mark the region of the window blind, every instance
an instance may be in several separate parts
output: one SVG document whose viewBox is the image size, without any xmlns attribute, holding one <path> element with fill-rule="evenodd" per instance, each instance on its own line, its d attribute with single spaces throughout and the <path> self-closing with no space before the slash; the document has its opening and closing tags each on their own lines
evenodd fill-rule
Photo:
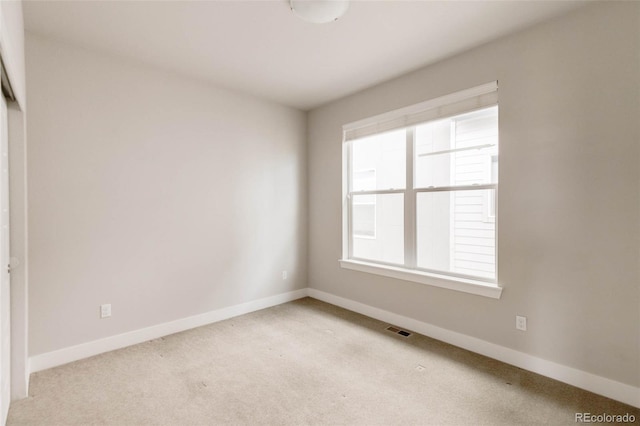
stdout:
<svg viewBox="0 0 640 426">
<path fill-rule="evenodd" d="M 344 140 L 348 141 L 403 128 L 434 120 L 449 117 L 498 104 L 498 82 L 494 81 L 483 85 L 446 95 L 407 107 L 355 122 L 343 126 Z"/>
</svg>

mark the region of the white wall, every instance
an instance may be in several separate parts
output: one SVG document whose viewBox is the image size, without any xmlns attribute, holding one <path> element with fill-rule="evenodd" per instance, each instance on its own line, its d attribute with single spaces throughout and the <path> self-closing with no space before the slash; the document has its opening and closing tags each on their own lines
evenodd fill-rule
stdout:
<svg viewBox="0 0 640 426">
<path fill-rule="evenodd" d="M 640 143 L 640 4 L 615 2 L 590 5 L 568 15 L 473 50 L 309 112 L 309 284 L 312 288 L 379 308 L 633 386 L 640 386 Z M 499 300 L 343 269 L 337 263 L 341 255 L 341 125 L 494 80 L 499 80 L 500 123 L 499 282 L 505 289 Z M 527 315 L 529 329 L 525 333 L 515 330 L 515 315 Z"/>
<path fill-rule="evenodd" d="M 30 297 L 30 356 L 306 287 L 306 116 L 299 111 L 133 64 L 120 59 L 83 50 L 27 34 L 26 44 L 29 112 L 28 135 Z M 99 320 L 99 304 L 112 303 L 113 317 Z M 282 280 L 282 270 L 288 270 L 288 280 Z"/>
</svg>

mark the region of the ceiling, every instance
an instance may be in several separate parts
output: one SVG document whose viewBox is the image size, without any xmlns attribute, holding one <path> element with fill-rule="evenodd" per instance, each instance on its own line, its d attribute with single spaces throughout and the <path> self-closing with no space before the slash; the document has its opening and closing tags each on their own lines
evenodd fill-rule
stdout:
<svg viewBox="0 0 640 426">
<path fill-rule="evenodd" d="M 238 1 L 24 1 L 25 26 L 27 31 L 88 48 L 119 55 L 301 109 L 307 110 L 390 79 L 452 55 L 584 5 L 584 1 L 353 1 L 344 17 L 329 24 L 313 24 L 302 21 L 290 11 L 287 0 Z"/>
</svg>

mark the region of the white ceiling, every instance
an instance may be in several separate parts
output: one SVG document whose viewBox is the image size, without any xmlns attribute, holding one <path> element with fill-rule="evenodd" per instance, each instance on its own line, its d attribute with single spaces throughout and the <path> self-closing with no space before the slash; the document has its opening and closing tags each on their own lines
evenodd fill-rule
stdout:
<svg viewBox="0 0 640 426">
<path fill-rule="evenodd" d="M 287 0 L 229 1 L 24 1 L 25 26 L 28 31 L 78 45 L 131 58 L 230 88 L 306 110 L 392 78 L 583 5 L 581 1 L 352 1 L 346 15 L 338 21 L 326 24 L 310 24 L 299 19 L 290 11 Z"/>
</svg>

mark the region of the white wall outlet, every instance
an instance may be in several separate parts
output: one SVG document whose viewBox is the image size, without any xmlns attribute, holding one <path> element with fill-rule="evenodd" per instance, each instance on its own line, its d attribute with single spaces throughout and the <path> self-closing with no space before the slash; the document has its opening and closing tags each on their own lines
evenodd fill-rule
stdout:
<svg viewBox="0 0 640 426">
<path fill-rule="evenodd" d="M 287 271 L 285 270 L 286 271 L 282 271 L 282 279 L 285 280 L 287 279 L 288 275 Z"/>
<path fill-rule="evenodd" d="M 523 331 L 526 331 L 527 329 L 527 318 L 523 316 L 516 316 L 516 329 Z"/>
<path fill-rule="evenodd" d="M 107 318 L 111 316 L 111 304 L 102 304 L 104 305 L 100 305 L 100 318 Z"/>
</svg>

